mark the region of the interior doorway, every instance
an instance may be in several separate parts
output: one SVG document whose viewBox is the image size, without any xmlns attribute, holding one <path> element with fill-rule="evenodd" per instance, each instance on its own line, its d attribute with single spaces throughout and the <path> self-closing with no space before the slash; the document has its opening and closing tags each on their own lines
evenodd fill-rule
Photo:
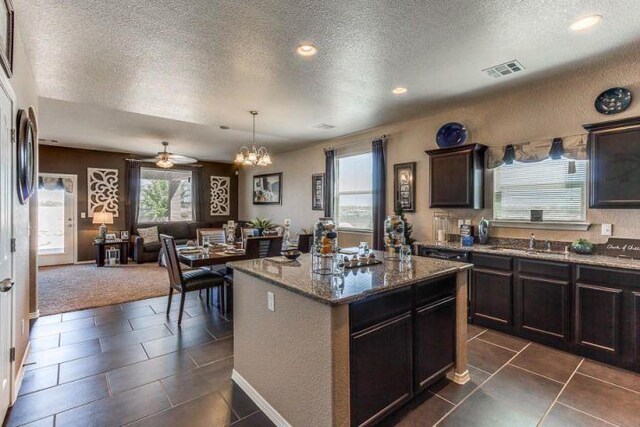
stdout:
<svg viewBox="0 0 640 427">
<path fill-rule="evenodd" d="M 44 266 L 70 264 L 76 263 L 77 256 L 77 175 L 43 173 L 38 176 L 38 266 Z"/>
</svg>

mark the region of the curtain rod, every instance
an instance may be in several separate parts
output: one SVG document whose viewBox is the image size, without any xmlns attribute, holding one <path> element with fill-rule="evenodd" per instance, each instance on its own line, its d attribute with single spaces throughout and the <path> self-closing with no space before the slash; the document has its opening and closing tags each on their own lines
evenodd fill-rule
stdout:
<svg viewBox="0 0 640 427">
<path fill-rule="evenodd" d="M 357 144 L 363 142 L 367 141 L 371 142 L 378 139 L 382 139 L 387 137 L 386 133 L 385 135 L 378 136 L 359 139 L 360 140 L 351 141 L 342 143 L 325 148 L 324 151 L 328 151 L 343 147 Z"/>
</svg>

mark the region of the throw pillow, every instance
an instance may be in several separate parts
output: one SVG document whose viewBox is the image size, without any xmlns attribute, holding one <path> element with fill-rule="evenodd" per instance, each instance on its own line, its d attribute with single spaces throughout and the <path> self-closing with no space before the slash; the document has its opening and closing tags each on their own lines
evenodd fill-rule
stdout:
<svg viewBox="0 0 640 427">
<path fill-rule="evenodd" d="M 137 229 L 138 234 L 143 240 L 145 244 L 159 242 L 159 234 L 157 225 L 152 227 Z"/>
</svg>

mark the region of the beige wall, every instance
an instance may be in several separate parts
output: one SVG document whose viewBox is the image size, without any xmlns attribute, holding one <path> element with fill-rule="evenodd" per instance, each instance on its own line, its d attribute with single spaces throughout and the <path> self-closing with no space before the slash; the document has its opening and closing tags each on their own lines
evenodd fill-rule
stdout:
<svg viewBox="0 0 640 427">
<path fill-rule="evenodd" d="M 16 189 L 14 192 L 14 213 L 13 217 L 14 235 L 16 239 L 15 268 L 14 272 L 16 311 L 15 315 L 16 323 L 15 327 L 16 347 L 16 371 L 19 367 L 28 343 L 29 325 L 29 289 L 31 265 L 30 256 L 29 209 L 29 203 L 22 205 L 18 201 Z M 33 72 L 28 61 L 20 32 L 16 30 L 14 44 L 14 75 L 10 82 L 16 95 L 17 109 L 26 109 L 32 105 L 37 111 L 38 103 L 37 89 Z M 20 18 L 16 15 L 16 27 L 20 29 L 21 23 Z"/>
<path fill-rule="evenodd" d="M 634 102 L 627 111 L 612 118 L 599 115 L 593 108 L 594 99 L 601 91 L 612 86 L 628 87 L 636 96 L 640 96 L 640 56 L 634 54 L 621 57 L 608 56 L 588 67 L 579 68 L 515 89 L 507 88 L 488 96 L 477 96 L 470 101 L 459 102 L 433 110 L 426 110 L 423 118 L 384 126 L 287 153 L 276 154 L 272 157 L 274 164 L 268 169 L 242 170 L 240 177 L 240 218 L 249 218 L 257 215 L 269 217 L 278 222 L 287 217 L 291 218 L 294 227 L 308 226 L 320 215 L 311 209 L 311 174 L 324 171 L 323 148 L 384 134 L 388 135 L 387 174 L 387 208 L 391 213 L 393 201 L 393 164 L 417 161 L 416 198 L 417 212 L 406 216 L 414 225 L 414 237 L 420 240 L 431 239 L 433 210 L 429 209 L 428 160 L 424 150 L 436 148 L 435 135 L 439 127 L 446 122 L 457 121 L 466 125 L 470 134 L 469 140 L 492 146 L 502 146 L 507 144 L 583 133 L 583 124 L 640 115 L 640 102 Z M 615 237 L 640 237 L 637 226 L 640 210 L 588 210 L 587 219 L 595 225 L 586 232 L 535 230 L 537 238 L 570 241 L 578 237 L 586 237 L 595 242 L 604 242 L 607 238 L 600 236 L 600 223 L 612 223 Z M 251 201 L 251 175 L 268 171 L 283 172 L 283 206 L 252 206 Z M 474 224 L 483 216 L 492 218 L 490 207 L 481 211 L 450 209 L 452 216 L 474 219 Z M 532 230 L 496 228 L 491 231 L 493 236 L 510 237 L 527 237 Z"/>
</svg>

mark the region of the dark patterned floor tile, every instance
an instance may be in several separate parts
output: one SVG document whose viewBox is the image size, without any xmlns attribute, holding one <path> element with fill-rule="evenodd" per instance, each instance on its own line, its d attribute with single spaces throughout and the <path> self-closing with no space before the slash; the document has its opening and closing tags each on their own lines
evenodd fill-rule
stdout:
<svg viewBox="0 0 640 427">
<path fill-rule="evenodd" d="M 231 381 L 231 373 L 233 366 L 233 358 L 229 358 L 195 369 L 186 373 L 175 375 L 162 380 L 164 386 L 171 401 L 175 405 L 188 401 L 213 392 L 218 392 L 228 386 Z"/>
<path fill-rule="evenodd" d="M 66 345 L 114 335 L 132 330 L 128 320 L 119 320 L 102 325 L 69 332 L 65 332 L 61 333 L 61 340 L 60 338 L 61 345 Z"/>
<path fill-rule="evenodd" d="M 532 344 L 520 353 L 516 358 L 511 361 L 512 365 L 520 367 L 563 383 L 567 381 L 580 362 L 581 358 L 573 355 L 536 344 Z"/>
<path fill-rule="evenodd" d="M 141 345 L 137 345 L 110 352 L 97 354 L 92 356 L 60 364 L 59 379 L 60 383 L 70 382 L 81 378 L 105 372 L 148 359 L 147 356 Z"/>
<path fill-rule="evenodd" d="M 468 340 L 472 339 L 476 337 L 488 329 L 481 327 L 471 324 L 467 324 L 467 338 Z"/>
<path fill-rule="evenodd" d="M 49 417 L 38 420 L 27 424 L 24 424 L 20 427 L 53 427 L 54 425 L 54 416 L 49 416 Z"/>
<path fill-rule="evenodd" d="M 510 350 L 518 352 L 524 348 L 529 342 L 525 340 L 494 331 L 488 330 L 477 338 L 477 339 L 489 342 L 506 348 Z"/>
<path fill-rule="evenodd" d="M 94 321 L 92 317 L 84 318 L 62 322 L 40 325 L 38 324 L 37 320 L 31 329 L 30 336 L 33 338 L 37 338 L 55 334 L 83 329 L 94 326 Z"/>
<path fill-rule="evenodd" d="M 249 397 L 233 380 L 232 382 L 222 388 L 220 392 L 224 399 L 231 407 L 234 412 L 239 418 L 243 418 L 261 410 L 257 406 Z"/>
<path fill-rule="evenodd" d="M 444 378 L 429 388 L 429 391 L 455 404 L 458 404 L 474 390 L 489 378 L 490 374 L 470 366 L 469 369 L 471 380 L 463 385 L 456 384 L 448 378 Z"/>
<path fill-rule="evenodd" d="M 67 321 L 81 318 L 85 318 L 92 317 L 98 315 L 121 311 L 122 307 L 118 304 L 113 304 L 115 305 L 110 305 L 101 307 L 93 308 L 71 312 L 62 314 L 62 320 Z"/>
<path fill-rule="evenodd" d="M 200 366 L 225 358 L 233 356 L 233 337 L 228 337 L 221 340 L 212 341 L 198 346 L 192 347 L 186 350 L 196 363 Z"/>
<path fill-rule="evenodd" d="M 34 338 L 30 339 L 30 352 L 34 352 L 53 349 L 59 346 L 60 338 L 60 334 L 56 334 L 38 338 Z"/>
<path fill-rule="evenodd" d="M 273 427 L 276 425 L 262 412 L 258 412 L 254 414 L 240 420 L 232 424 L 230 424 L 234 427 Z"/>
<path fill-rule="evenodd" d="M 120 348 L 124 348 L 129 346 L 146 342 L 172 335 L 171 331 L 164 325 L 160 325 L 128 332 L 103 338 L 100 338 L 100 342 L 103 353 L 104 352 L 112 351 Z"/>
<path fill-rule="evenodd" d="M 427 427 L 432 426 L 441 418 L 455 406 L 441 398 L 428 392 L 424 392 L 413 401 L 388 418 L 383 421 L 380 425 L 384 427 L 398 426 L 399 427 Z"/>
<path fill-rule="evenodd" d="M 493 373 L 501 367 L 517 353 L 477 339 L 472 339 L 468 344 L 469 364 L 486 372 Z"/>
<path fill-rule="evenodd" d="M 62 321 L 62 314 L 53 314 L 55 315 L 41 316 L 34 320 L 34 325 L 36 325 L 41 326 L 50 324 L 59 323 Z"/>
<path fill-rule="evenodd" d="M 173 352 L 206 343 L 215 339 L 204 327 L 192 327 L 183 329 L 173 335 L 158 339 L 146 342 L 142 344 L 150 358 L 156 357 Z"/>
<path fill-rule="evenodd" d="M 578 411 L 559 403 L 555 403 L 551 410 L 541 425 L 547 427 L 592 427 L 609 426 L 612 424 L 608 424 L 591 416 Z"/>
<path fill-rule="evenodd" d="M 557 401 L 571 407 L 620 426 L 640 426 L 640 394 L 599 380 L 577 373 L 571 379 Z"/>
<path fill-rule="evenodd" d="M 102 427 L 118 426 L 130 423 L 168 408 L 171 406 L 160 384 L 155 382 L 123 393 L 115 396 L 96 401 L 56 415 L 56 426 L 73 426 L 84 427 L 88 425 L 95 427 Z"/>
<path fill-rule="evenodd" d="M 177 322 L 178 318 L 178 312 L 171 312 L 168 320 L 165 313 L 163 313 L 131 319 L 129 321 L 134 330 L 137 330 L 153 326 L 161 325 L 172 322 Z M 183 316 L 183 321 L 190 316 L 185 313 Z"/>
<path fill-rule="evenodd" d="M 105 375 L 100 375 L 65 384 L 40 391 L 19 397 L 14 405 L 6 422 L 7 427 L 16 426 L 37 420 L 97 400 L 107 397 L 109 394 Z"/>
<path fill-rule="evenodd" d="M 19 395 L 22 395 L 30 393 L 57 385 L 58 379 L 58 365 L 52 365 L 41 368 L 27 370 L 24 375 L 22 383 L 19 391 Z"/>
<path fill-rule="evenodd" d="M 162 356 L 146 360 L 110 371 L 108 374 L 111 389 L 114 394 L 165 378 L 180 373 L 186 372 L 197 367 L 188 354 L 182 351 L 172 353 Z"/>
<path fill-rule="evenodd" d="M 91 340 L 75 344 L 65 345 L 48 350 L 46 350 L 30 353 L 26 363 L 33 364 L 28 368 L 33 369 L 65 362 L 97 354 L 101 352 L 99 343 L 97 339 Z"/>
<path fill-rule="evenodd" d="M 640 393 L 640 374 L 618 368 L 589 360 L 585 360 L 579 367 L 578 372 L 612 383 L 619 386 L 633 390 Z"/>
<path fill-rule="evenodd" d="M 94 317 L 95 324 L 98 326 L 118 320 L 126 319 L 130 319 L 152 315 L 155 315 L 155 312 L 148 306 L 143 306 L 137 307 L 131 309 L 99 315 Z"/>
</svg>

